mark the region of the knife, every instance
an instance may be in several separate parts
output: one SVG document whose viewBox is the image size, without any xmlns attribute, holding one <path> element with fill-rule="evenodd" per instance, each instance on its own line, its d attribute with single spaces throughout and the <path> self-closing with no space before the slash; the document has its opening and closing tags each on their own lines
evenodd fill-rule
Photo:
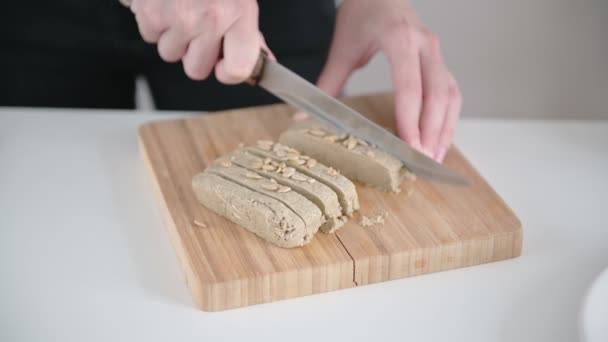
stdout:
<svg viewBox="0 0 608 342">
<path fill-rule="evenodd" d="M 417 175 L 435 182 L 459 185 L 464 185 L 468 184 L 467 180 L 459 174 L 419 152 L 402 140 L 341 102 L 325 93 L 314 85 L 272 59 L 268 58 L 266 53 L 262 51 L 250 78 L 248 82 L 261 87 L 285 102 L 290 104 L 298 109 L 310 114 L 332 128 L 340 131 L 344 131 L 377 147 L 399 159 L 408 169 Z"/>
</svg>

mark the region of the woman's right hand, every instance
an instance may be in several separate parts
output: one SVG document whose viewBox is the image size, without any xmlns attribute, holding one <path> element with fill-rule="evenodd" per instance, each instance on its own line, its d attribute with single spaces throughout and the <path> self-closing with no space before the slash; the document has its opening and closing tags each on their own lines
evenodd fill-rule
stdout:
<svg viewBox="0 0 608 342">
<path fill-rule="evenodd" d="M 258 26 L 258 5 L 256 0 L 132 0 L 130 8 L 135 15 L 140 33 L 147 43 L 157 43 L 158 51 L 162 59 L 168 62 L 175 62 L 182 60 L 185 72 L 190 79 L 199 80 L 206 79 L 215 68 L 216 79 L 225 84 L 240 83 L 248 79 L 253 70 L 261 48 L 268 50 Z"/>
</svg>

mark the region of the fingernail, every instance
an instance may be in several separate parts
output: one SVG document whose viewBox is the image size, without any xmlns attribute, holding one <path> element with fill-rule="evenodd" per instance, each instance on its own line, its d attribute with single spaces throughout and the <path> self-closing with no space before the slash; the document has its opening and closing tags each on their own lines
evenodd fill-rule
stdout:
<svg viewBox="0 0 608 342">
<path fill-rule="evenodd" d="M 439 162 L 443 162 L 444 159 L 447 151 L 448 150 L 444 147 L 440 147 L 437 152 L 436 156 L 436 160 Z"/>
<path fill-rule="evenodd" d="M 303 112 L 296 112 L 293 116 L 293 120 L 296 121 L 303 121 L 309 119 L 310 117 L 307 113 Z"/>
</svg>

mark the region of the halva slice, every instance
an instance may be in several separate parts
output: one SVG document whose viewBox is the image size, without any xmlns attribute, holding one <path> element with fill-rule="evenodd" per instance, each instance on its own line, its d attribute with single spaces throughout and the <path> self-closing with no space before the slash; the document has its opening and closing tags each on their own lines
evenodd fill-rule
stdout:
<svg viewBox="0 0 608 342">
<path fill-rule="evenodd" d="M 343 176 L 334 169 L 326 166 L 310 156 L 302 154 L 295 149 L 289 147 L 278 143 L 274 143 L 270 145 L 259 144 L 244 148 L 249 152 L 259 156 L 269 161 L 276 160 L 280 161 L 293 168 L 304 175 L 324 184 L 336 192 L 344 216 L 351 216 L 353 212 L 359 209 L 359 204 L 358 197 L 355 186 L 350 180 Z"/>
<path fill-rule="evenodd" d="M 343 214 L 336 192 L 326 185 L 321 182 L 298 171 L 284 162 L 275 159 L 265 158 L 259 156 L 243 150 L 238 150 L 224 156 L 234 164 L 247 169 L 251 172 L 250 177 L 256 177 L 254 174 L 271 179 L 274 179 L 278 184 L 289 187 L 312 202 L 320 208 L 326 220 L 319 228 L 325 233 L 331 233 L 338 229 L 344 225 L 344 221 L 339 219 Z"/>
<path fill-rule="evenodd" d="M 295 191 L 289 186 L 280 184 L 273 179 L 264 177 L 258 173 L 235 165 L 233 161 L 230 166 L 224 166 L 221 161 L 213 164 L 204 171 L 206 172 L 213 173 L 242 186 L 246 187 L 250 190 L 270 197 L 282 203 L 289 208 L 305 222 L 306 230 L 309 234 L 315 234 L 325 219 L 320 209 L 313 203 Z"/>
<path fill-rule="evenodd" d="M 193 177 L 192 186 L 198 200 L 201 204 L 268 241 L 281 247 L 290 248 L 306 245 L 312 240 L 313 236 L 308 230 L 302 218 L 283 203 L 269 196 L 251 190 L 243 186 L 228 180 L 218 175 L 208 172 L 203 172 Z"/>
<path fill-rule="evenodd" d="M 320 162 L 338 170 L 346 177 L 386 191 L 399 192 L 402 179 L 407 176 L 410 180 L 413 176 L 398 159 L 372 146 L 368 143 L 347 134 L 336 133 L 313 120 L 309 120 L 295 124 L 281 135 L 279 141 L 316 159 Z"/>
</svg>

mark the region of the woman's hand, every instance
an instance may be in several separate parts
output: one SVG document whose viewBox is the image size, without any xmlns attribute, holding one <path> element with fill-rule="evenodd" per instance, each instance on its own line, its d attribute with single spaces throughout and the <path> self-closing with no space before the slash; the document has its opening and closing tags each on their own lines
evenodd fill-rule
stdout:
<svg viewBox="0 0 608 342">
<path fill-rule="evenodd" d="M 221 83 L 232 84 L 243 82 L 250 76 L 258 57 L 261 48 L 267 48 L 258 26 L 258 6 L 256 0 L 132 0 L 130 8 L 136 17 L 140 33 L 146 42 L 157 43 L 158 51 L 162 59 L 168 62 L 175 62 L 182 60 L 185 73 L 191 78 L 197 80 L 206 79 L 214 68 L 216 77 Z"/>
<path fill-rule="evenodd" d="M 367 64 L 371 57 L 379 51 L 384 52 L 391 65 L 396 104 L 396 122 L 399 136 L 413 146 L 432 158 L 442 161 L 451 142 L 461 109 L 462 99 L 457 83 L 445 64 L 442 57 L 437 37 L 424 26 L 407 0 L 344 0 L 339 9 L 336 24 L 333 41 L 328 60 L 318 81 L 318 86 L 333 96 L 338 96 L 350 75 L 357 69 Z"/>
</svg>

